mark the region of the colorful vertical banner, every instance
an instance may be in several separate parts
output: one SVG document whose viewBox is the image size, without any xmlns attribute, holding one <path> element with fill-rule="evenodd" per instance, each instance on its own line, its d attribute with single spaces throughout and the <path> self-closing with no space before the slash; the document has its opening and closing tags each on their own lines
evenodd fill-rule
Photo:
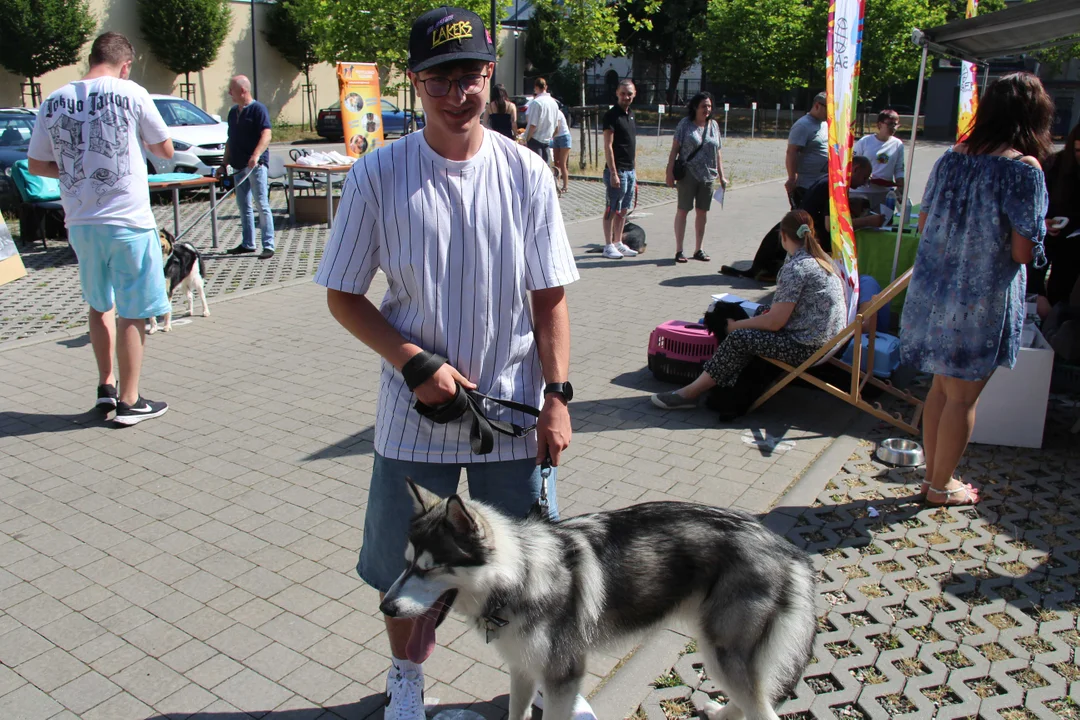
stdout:
<svg viewBox="0 0 1080 720">
<path fill-rule="evenodd" d="M 960 80 L 959 108 L 957 132 L 957 141 L 964 141 L 970 132 L 978 106 L 978 67 L 973 63 L 962 61 Z M 967 0 L 966 17 L 971 18 L 977 16 L 978 0 Z"/>
<path fill-rule="evenodd" d="M 337 72 L 342 130 L 348 156 L 357 158 L 374 149 L 384 145 L 384 139 L 381 112 L 381 93 L 377 66 L 373 63 L 360 63 L 338 62 Z"/>
<path fill-rule="evenodd" d="M 865 0 L 830 0 L 828 20 L 826 82 L 828 117 L 830 204 L 830 229 L 833 256 L 842 262 L 846 281 L 852 290 L 852 302 L 857 305 L 859 289 L 858 270 L 854 236 L 848 195 L 853 138 L 853 122 L 855 114 L 860 63 Z"/>
</svg>

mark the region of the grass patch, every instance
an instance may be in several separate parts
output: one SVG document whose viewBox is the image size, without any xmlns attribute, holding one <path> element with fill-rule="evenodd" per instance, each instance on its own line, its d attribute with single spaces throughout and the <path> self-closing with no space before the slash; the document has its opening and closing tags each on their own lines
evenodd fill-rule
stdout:
<svg viewBox="0 0 1080 720">
<path fill-rule="evenodd" d="M 1006 649 L 997 643 L 987 643 L 976 648 L 985 658 L 991 662 L 996 662 L 1010 659 L 1014 656 Z"/>
<path fill-rule="evenodd" d="M 652 687 L 659 689 L 677 687 L 684 684 L 680 676 L 672 669 L 659 676 L 651 683 Z"/>
</svg>

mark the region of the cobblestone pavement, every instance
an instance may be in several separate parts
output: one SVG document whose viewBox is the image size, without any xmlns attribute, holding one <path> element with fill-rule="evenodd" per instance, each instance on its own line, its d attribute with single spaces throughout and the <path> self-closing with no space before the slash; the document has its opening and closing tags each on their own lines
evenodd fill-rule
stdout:
<svg viewBox="0 0 1080 720">
<path fill-rule="evenodd" d="M 304 282 L 213 303 L 213 314 L 148 339 L 142 383 L 146 395 L 171 402 L 166 416 L 122 431 L 106 426 L 88 411 L 96 381 L 91 350 L 85 334 L 0 350 L 0 634 L 0 718 L 109 720 L 181 717 L 195 713 L 200 720 L 239 720 L 254 716 L 327 720 L 379 717 L 388 658 L 375 594 L 354 575 L 370 473 L 379 359 L 331 320 L 320 288 Z M 654 499 L 687 499 L 764 512 L 852 420 L 850 410 L 838 402 L 795 387 L 738 424 L 721 424 L 705 409 L 673 415 L 652 408 L 647 393 L 672 387 L 653 380 L 645 368 L 646 339 L 656 324 L 672 318 L 697 318 L 713 292 L 732 287 L 753 298 L 765 290 L 717 275 L 718 262 L 676 266 L 667 256 L 673 206 L 664 205 L 640 214 L 651 239 L 648 253 L 632 260 L 606 261 L 579 252 L 600 237 L 599 219 L 569 227 L 583 279 L 568 288 L 573 330 L 574 440 L 559 473 L 559 505 L 565 516 Z M 508 679 L 501 662 L 476 634 L 451 617 L 439 630 L 439 646 L 427 664 L 429 695 L 452 707 L 468 706 L 494 720 L 505 717 Z M 748 189 L 709 224 L 712 253 L 746 259 L 784 204 L 774 185 Z M 587 693 L 615 668 L 626 648 L 590 658 Z M 386 286 L 380 275 L 371 291 L 377 297 Z"/>
<path fill-rule="evenodd" d="M 911 500 L 921 481 L 921 471 L 892 469 L 872 457 L 877 441 L 895 433 L 878 428 L 870 433 L 810 507 L 782 509 L 793 527 L 786 537 L 812 554 L 818 573 L 818 631 L 814 659 L 793 693 L 779 710 L 783 717 L 801 720 L 880 718 L 966 718 L 1018 720 L 1080 717 L 1080 673 L 1078 669 L 1080 557 L 1080 452 L 1069 430 L 1080 410 L 1076 400 L 1053 397 L 1043 451 L 972 445 L 960 466 L 960 476 L 980 487 L 984 499 L 974 508 L 931 509 Z M 690 646 L 635 716 L 656 720 L 688 717 L 718 690 L 705 678 L 696 648 Z"/>
<path fill-rule="evenodd" d="M 208 218 L 183 239 L 196 245 L 203 254 L 207 269 L 206 295 L 211 298 L 313 275 L 330 232 L 322 225 L 300 225 L 289 227 L 284 191 L 274 191 L 271 198 L 277 229 L 275 233 L 276 255 L 266 262 L 252 256 L 232 257 L 223 252 L 240 243 L 239 216 L 230 197 L 219 211 L 219 247 L 212 250 Z M 80 331 L 86 325 L 86 308 L 81 296 L 75 254 L 65 241 L 50 241 L 47 252 L 38 242 L 29 250 L 19 247 L 29 275 L 20 280 L 0 287 L 0 343 L 58 331 Z M 564 217 L 568 223 L 597 215 L 603 206 L 603 190 L 599 182 L 572 181 L 569 193 L 561 199 Z M 194 194 L 182 201 L 180 228 L 184 229 L 208 208 L 204 194 Z M 643 185 L 638 196 L 642 208 L 674 200 L 674 191 L 661 187 Z M 155 215 L 161 227 L 173 230 L 172 204 L 154 205 Z M 174 297 L 174 313 L 186 312 L 186 301 L 177 293 Z"/>
</svg>

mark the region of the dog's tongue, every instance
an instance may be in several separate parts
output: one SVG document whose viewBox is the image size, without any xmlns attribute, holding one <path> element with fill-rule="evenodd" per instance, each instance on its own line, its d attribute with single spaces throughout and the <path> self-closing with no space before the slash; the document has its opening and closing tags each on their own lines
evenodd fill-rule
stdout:
<svg viewBox="0 0 1080 720">
<path fill-rule="evenodd" d="M 433 653 L 436 643 L 436 628 L 444 603 L 440 597 L 430 609 L 421 616 L 414 619 L 411 635 L 408 641 L 406 649 L 407 658 L 414 663 L 421 664 Z"/>
</svg>

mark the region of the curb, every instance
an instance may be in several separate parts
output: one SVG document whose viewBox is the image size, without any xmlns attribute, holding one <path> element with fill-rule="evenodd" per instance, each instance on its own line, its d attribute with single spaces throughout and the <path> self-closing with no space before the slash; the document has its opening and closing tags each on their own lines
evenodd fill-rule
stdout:
<svg viewBox="0 0 1080 720">
<path fill-rule="evenodd" d="M 80 337 L 88 334 L 84 325 L 79 330 L 61 331 L 49 333 L 43 335 L 8 341 L 0 344 L 0 353 L 45 343 Z M 296 278 L 272 284 L 226 294 L 207 299 L 208 304 L 213 305 L 232 300 L 312 282 L 312 276 Z"/>
<path fill-rule="evenodd" d="M 651 683 L 671 668 L 692 637 L 666 626 L 650 635 L 630 653 L 620 666 L 607 676 L 589 699 L 598 717 L 621 720 L 632 714 L 653 690 Z M 875 419 L 863 413 L 854 412 L 852 418 L 837 438 L 814 459 L 776 502 L 762 519 L 766 527 L 782 536 L 794 526 L 798 513 L 795 508 L 804 508 L 812 503 L 842 467 L 859 443 L 858 435 L 872 427 Z"/>
</svg>

